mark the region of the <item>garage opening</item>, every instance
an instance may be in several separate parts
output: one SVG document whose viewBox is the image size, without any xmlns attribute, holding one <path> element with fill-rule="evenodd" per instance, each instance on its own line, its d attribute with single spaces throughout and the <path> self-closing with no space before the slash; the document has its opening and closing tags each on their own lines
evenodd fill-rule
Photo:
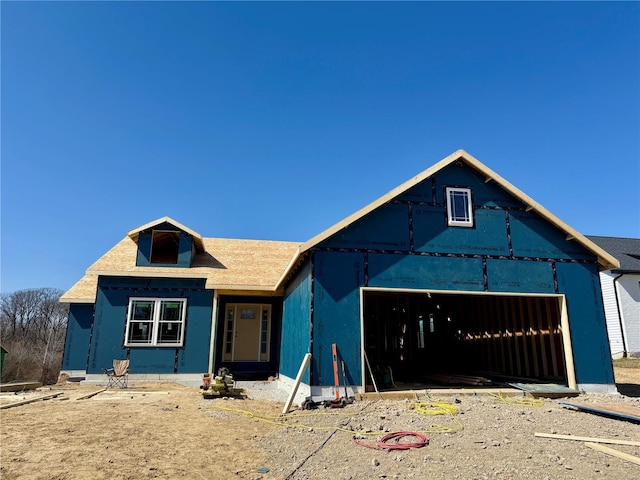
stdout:
<svg viewBox="0 0 640 480">
<path fill-rule="evenodd" d="M 544 382 L 567 385 L 568 379 L 562 336 L 561 305 L 559 296 L 510 295 L 481 293 L 393 291 L 365 290 L 363 294 L 363 316 L 364 348 L 379 389 L 400 389 L 421 388 L 426 385 L 470 386 L 497 385 L 512 382 Z M 366 391 L 371 391 L 374 385 L 365 385 Z M 364 378 L 372 384 L 368 371 Z"/>
</svg>

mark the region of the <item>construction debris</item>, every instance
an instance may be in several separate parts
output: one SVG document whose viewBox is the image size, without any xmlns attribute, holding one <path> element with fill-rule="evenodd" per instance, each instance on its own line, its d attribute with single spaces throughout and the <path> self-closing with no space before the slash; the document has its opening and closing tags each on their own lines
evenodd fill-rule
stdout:
<svg viewBox="0 0 640 480">
<path fill-rule="evenodd" d="M 222 368 L 218 370 L 218 375 L 216 375 L 211 382 L 209 375 L 205 374 L 203 381 L 203 385 L 201 386 L 203 397 L 207 399 L 226 397 L 240 398 L 244 399 L 248 396 L 244 393 L 244 389 L 239 388 L 235 388 L 235 383 L 232 375 L 227 368 Z"/>
</svg>

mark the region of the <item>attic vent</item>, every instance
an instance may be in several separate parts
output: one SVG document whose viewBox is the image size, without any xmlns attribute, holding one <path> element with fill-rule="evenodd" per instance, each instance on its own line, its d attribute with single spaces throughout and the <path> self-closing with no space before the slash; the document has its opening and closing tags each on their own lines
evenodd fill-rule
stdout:
<svg viewBox="0 0 640 480">
<path fill-rule="evenodd" d="M 151 263 L 154 264 L 177 264 L 178 262 L 180 232 L 174 231 L 156 231 L 154 230 L 152 234 Z"/>
</svg>

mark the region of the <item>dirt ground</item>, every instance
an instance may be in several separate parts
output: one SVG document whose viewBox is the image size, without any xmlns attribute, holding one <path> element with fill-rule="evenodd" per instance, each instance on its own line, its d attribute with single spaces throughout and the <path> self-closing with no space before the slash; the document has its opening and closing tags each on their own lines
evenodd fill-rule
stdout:
<svg viewBox="0 0 640 480">
<path fill-rule="evenodd" d="M 591 449 L 582 441 L 535 437 L 535 432 L 640 442 L 640 424 L 562 407 L 561 402 L 588 404 L 608 403 L 640 408 L 640 369 L 616 369 L 616 379 L 624 395 L 584 394 L 576 398 L 552 399 L 532 403 L 519 396 L 513 401 L 479 392 L 473 395 L 439 396 L 433 390 L 413 400 L 358 401 L 341 409 L 295 410 L 280 417 L 284 403 L 253 398 L 250 390 L 248 400 L 203 399 L 199 390 L 172 384 L 148 384 L 123 390 L 111 389 L 88 398 L 80 398 L 101 388 L 67 383 L 20 394 L 0 393 L 1 404 L 59 392 L 57 397 L 0 410 L 1 479 L 208 479 L 297 480 L 394 479 L 635 479 L 640 478 L 640 465 Z M 386 433 L 415 432 L 425 434 L 429 444 L 405 450 L 378 450 L 360 444 L 374 446 Z M 640 458 L 640 446 L 600 444 Z M 405 436 L 400 442 L 418 442 L 419 437 Z"/>
</svg>

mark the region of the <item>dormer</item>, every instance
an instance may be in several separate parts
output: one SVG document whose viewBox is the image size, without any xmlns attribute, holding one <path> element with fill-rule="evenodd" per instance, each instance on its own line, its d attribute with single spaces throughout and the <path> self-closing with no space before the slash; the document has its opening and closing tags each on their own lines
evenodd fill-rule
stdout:
<svg viewBox="0 0 640 480">
<path fill-rule="evenodd" d="M 169 267 L 187 268 L 191 266 L 197 251 L 203 251 L 202 237 L 191 229 L 168 217 L 164 217 L 127 232 L 128 236 L 134 240 L 138 246 L 136 260 L 136 266 Z"/>
</svg>

